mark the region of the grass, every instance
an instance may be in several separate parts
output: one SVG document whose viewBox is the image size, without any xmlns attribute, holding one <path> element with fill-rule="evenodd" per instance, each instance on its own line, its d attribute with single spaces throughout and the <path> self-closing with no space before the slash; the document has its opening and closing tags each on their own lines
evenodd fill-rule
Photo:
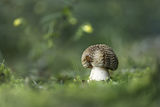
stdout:
<svg viewBox="0 0 160 107">
<path fill-rule="evenodd" d="M 4 74 L 2 79 L 1 77 L 0 94 L 0 107 L 38 107 L 54 107 L 52 106 L 59 107 L 86 107 L 90 106 L 95 107 L 99 106 L 102 107 L 110 106 L 119 107 L 157 107 L 159 99 L 158 93 L 159 89 L 158 82 L 158 78 L 157 76 L 159 73 L 155 66 L 151 67 L 143 67 L 145 66 L 140 67 L 124 69 L 120 69 L 116 72 L 111 75 L 113 79 L 107 82 L 101 81 L 103 82 L 95 82 L 95 81 L 88 83 L 86 81 L 82 81 L 81 76 L 75 76 L 68 77 L 71 75 L 59 77 L 52 77 L 47 81 L 43 82 L 39 81 L 35 81 L 30 78 L 24 78 L 16 77 L 14 73 L 2 63 L 0 67 L 0 75 Z"/>
</svg>

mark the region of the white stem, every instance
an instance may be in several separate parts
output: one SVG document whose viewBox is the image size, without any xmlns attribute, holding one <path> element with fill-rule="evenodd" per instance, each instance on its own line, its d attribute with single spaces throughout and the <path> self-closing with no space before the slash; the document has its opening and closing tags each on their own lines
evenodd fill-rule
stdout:
<svg viewBox="0 0 160 107">
<path fill-rule="evenodd" d="M 107 70 L 108 69 L 97 67 L 93 67 L 90 74 L 89 79 L 89 81 L 92 80 L 98 81 L 110 79 L 110 76 Z"/>
</svg>

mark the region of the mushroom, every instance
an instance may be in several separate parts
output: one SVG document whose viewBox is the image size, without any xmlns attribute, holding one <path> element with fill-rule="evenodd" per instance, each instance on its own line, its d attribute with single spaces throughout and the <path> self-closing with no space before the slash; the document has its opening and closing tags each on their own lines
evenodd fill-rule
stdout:
<svg viewBox="0 0 160 107">
<path fill-rule="evenodd" d="M 115 71 L 118 67 L 118 59 L 113 50 L 108 46 L 104 44 L 96 44 L 98 45 L 93 45 L 88 47 L 83 53 L 81 59 L 81 60 L 83 67 L 87 68 L 91 68 L 91 72 L 89 77 L 89 81 L 93 80 L 98 81 L 111 79 L 110 78 L 109 70 Z"/>
</svg>

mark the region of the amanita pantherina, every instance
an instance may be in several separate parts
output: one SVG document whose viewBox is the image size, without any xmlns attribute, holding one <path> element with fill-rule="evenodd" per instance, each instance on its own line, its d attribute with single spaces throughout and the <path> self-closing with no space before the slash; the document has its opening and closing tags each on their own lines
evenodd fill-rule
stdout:
<svg viewBox="0 0 160 107">
<path fill-rule="evenodd" d="M 89 81 L 92 80 L 98 81 L 110 79 L 110 75 L 108 70 L 116 70 L 118 67 L 118 61 L 117 57 L 113 51 L 110 47 L 104 44 L 96 44 L 98 45 L 93 45 L 89 47 L 83 52 L 81 60 L 82 62 L 83 67 L 87 68 L 91 68 L 91 72 L 89 77 Z"/>
</svg>

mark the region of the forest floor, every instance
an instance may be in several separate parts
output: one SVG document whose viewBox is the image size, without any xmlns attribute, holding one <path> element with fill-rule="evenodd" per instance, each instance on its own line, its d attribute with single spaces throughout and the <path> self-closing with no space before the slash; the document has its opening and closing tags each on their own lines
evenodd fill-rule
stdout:
<svg viewBox="0 0 160 107">
<path fill-rule="evenodd" d="M 160 37 L 155 39 L 147 39 L 141 42 L 135 44 L 127 48 L 127 46 L 123 49 L 119 55 L 123 55 L 123 57 L 119 57 L 120 62 L 120 66 L 116 72 L 112 73 L 112 78 L 110 81 L 92 82 L 88 83 L 82 79 L 81 75 L 72 76 L 68 75 L 64 75 L 61 77 L 53 77 L 49 78 L 46 82 L 36 81 L 32 80 L 31 78 L 27 78 L 17 77 L 3 64 L 1 64 L 0 71 L 0 79 L 1 83 L 0 88 L 0 107 L 60 107 L 90 107 L 88 106 L 96 107 L 100 106 L 101 107 L 105 106 L 114 107 L 158 107 L 160 103 L 159 93 L 160 89 L 159 80 L 160 82 L 160 64 L 158 54 L 152 54 L 155 53 L 159 53 L 160 47 L 160 42 L 159 44 Z"/>
</svg>

